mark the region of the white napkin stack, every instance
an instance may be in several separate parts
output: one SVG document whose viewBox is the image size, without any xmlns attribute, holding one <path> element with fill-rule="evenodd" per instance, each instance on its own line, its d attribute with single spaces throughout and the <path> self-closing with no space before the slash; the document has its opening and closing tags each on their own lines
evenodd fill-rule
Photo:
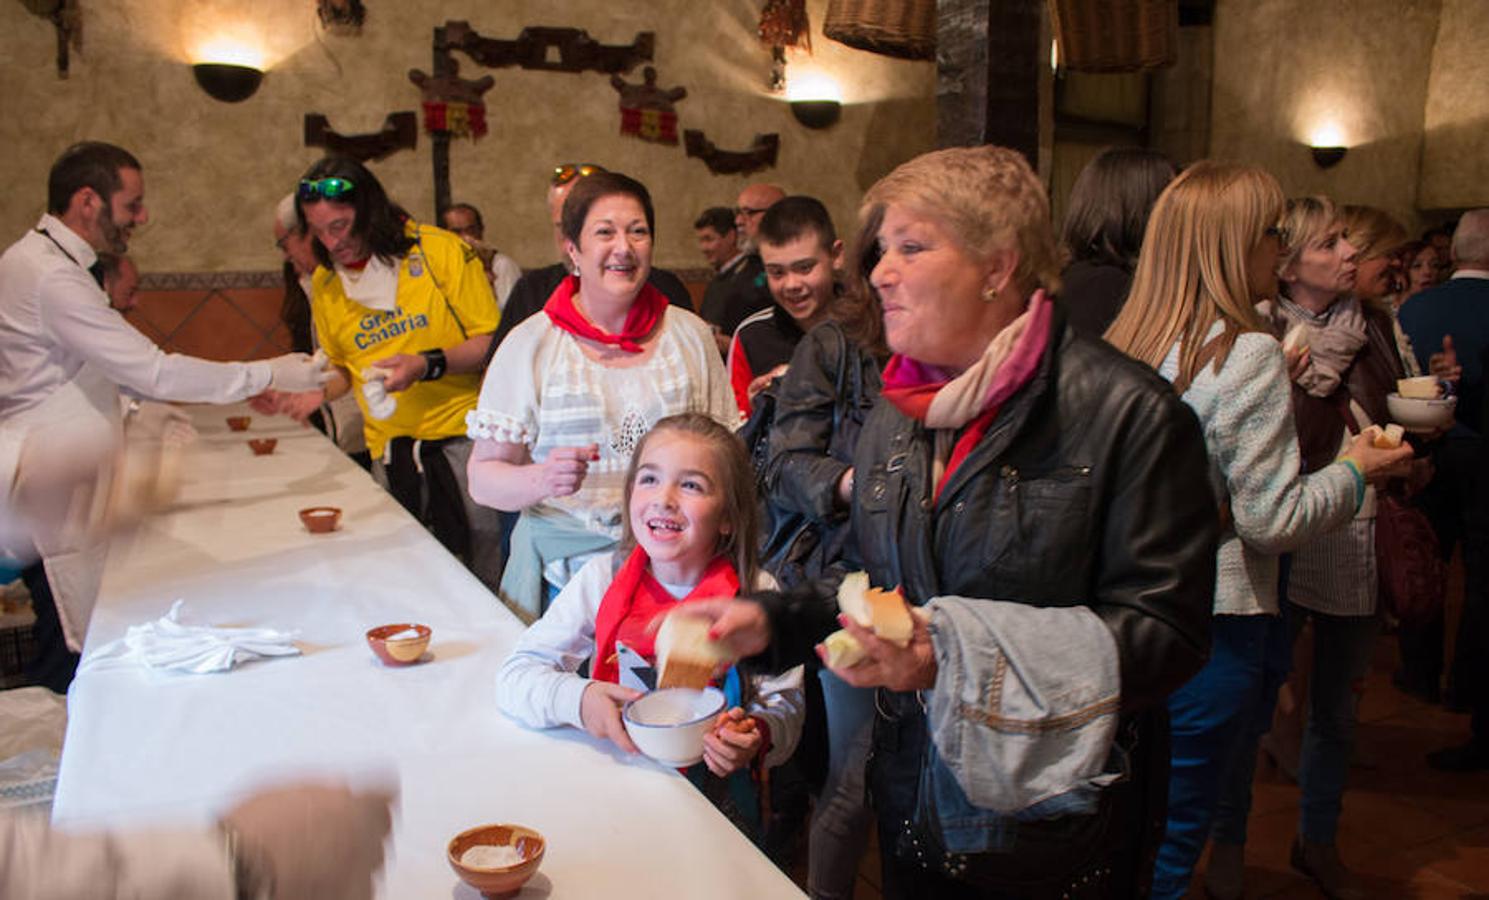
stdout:
<svg viewBox="0 0 1489 900">
<path fill-rule="evenodd" d="M 292 642 L 299 632 L 286 632 L 268 628 L 238 628 L 185 625 L 180 622 L 184 601 L 176 600 L 166 615 L 155 621 L 129 627 L 124 637 L 100 648 L 85 660 L 80 668 L 86 669 L 112 661 L 141 663 L 149 667 L 200 674 L 228 671 L 238 664 L 262 658 L 297 655 L 301 652 Z"/>
</svg>

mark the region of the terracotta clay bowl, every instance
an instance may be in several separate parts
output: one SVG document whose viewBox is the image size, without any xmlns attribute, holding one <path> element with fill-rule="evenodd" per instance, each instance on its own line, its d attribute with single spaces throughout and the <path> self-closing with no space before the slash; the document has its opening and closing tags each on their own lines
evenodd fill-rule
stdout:
<svg viewBox="0 0 1489 900">
<path fill-rule="evenodd" d="M 318 534 L 334 532 L 339 526 L 341 511 L 338 507 L 320 506 L 303 509 L 299 511 L 299 516 L 305 528 L 311 533 Z"/>
<path fill-rule="evenodd" d="M 272 454 L 277 446 L 277 438 L 260 438 L 258 439 L 249 439 L 247 442 L 252 451 L 255 456 L 263 456 Z"/>
<path fill-rule="evenodd" d="M 488 898 L 500 898 L 514 896 L 539 868 L 546 849 L 546 843 L 541 834 L 529 828 L 513 824 L 489 824 L 472 828 L 458 834 L 449 842 L 447 856 L 452 868 L 462 880 Z M 521 856 L 521 861 L 512 865 L 490 868 L 469 866 L 462 863 L 461 858 L 470 848 L 480 845 L 513 847 Z"/>
<path fill-rule="evenodd" d="M 418 662 L 426 650 L 431 638 L 431 629 L 422 624 L 404 623 L 395 623 L 376 627 L 367 631 L 366 636 L 369 646 L 377 657 L 386 664 L 396 666 L 410 665 Z M 417 636 L 394 639 L 392 636 L 411 630 L 417 631 Z"/>
<path fill-rule="evenodd" d="M 251 420 L 251 416 L 235 416 L 226 418 L 226 422 L 231 431 L 242 432 L 248 430 Z"/>
</svg>

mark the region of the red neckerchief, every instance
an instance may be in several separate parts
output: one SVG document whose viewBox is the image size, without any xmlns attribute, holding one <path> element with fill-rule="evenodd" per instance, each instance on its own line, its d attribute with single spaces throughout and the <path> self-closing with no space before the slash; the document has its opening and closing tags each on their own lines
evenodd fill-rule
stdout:
<svg viewBox="0 0 1489 900">
<path fill-rule="evenodd" d="M 953 473 L 972 451 L 988 430 L 1001 408 L 1001 403 L 986 410 L 969 424 L 955 444 L 944 471 L 933 492 L 933 502 L 938 499 L 942 489 L 949 481 Z"/>
<path fill-rule="evenodd" d="M 544 310 L 555 326 L 576 336 L 615 346 L 628 353 L 640 353 L 643 349 L 641 342 L 651 333 L 665 312 L 668 302 L 665 296 L 649 282 L 644 283 L 640 292 L 631 305 L 620 333 L 614 334 L 604 331 L 591 322 L 577 307 L 574 299 L 579 289 L 579 278 L 571 275 L 564 278 L 545 303 Z"/>
<path fill-rule="evenodd" d="M 647 553 L 639 545 L 633 549 L 605 592 L 596 614 L 595 651 L 591 666 L 591 679 L 615 683 L 619 676 L 615 645 L 619 640 L 648 660 L 655 659 L 655 633 L 647 634 L 646 627 L 653 618 L 687 600 L 738 596 L 739 580 L 732 564 L 723 556 L 717 557 L 710 563 L 698 585 L 681 601 L 671 595 L 651 574 Z"/>
</svg>

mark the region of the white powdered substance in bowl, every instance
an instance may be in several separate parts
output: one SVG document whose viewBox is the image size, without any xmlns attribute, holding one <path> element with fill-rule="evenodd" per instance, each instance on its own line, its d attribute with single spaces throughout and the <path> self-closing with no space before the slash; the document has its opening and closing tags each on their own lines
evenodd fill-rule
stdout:
<svg viewBox="0 0 1489 900">
<path fill-rule="evenodd" d="M 419 631 L 415 628 L 408 628 L 387 636 L 384 640 L 389 641 L 394 641 L 412 639 L 420 637 Z"/>
<path fill-rule="evenodd" d="M 477 844 L 467 849 L 460 857 L 461 864 L 473 868 L 503 868 L 513 866 L 523 861 L 522 855 L 515 847 L 507 845 L 481 845 Z"/>
</svg>

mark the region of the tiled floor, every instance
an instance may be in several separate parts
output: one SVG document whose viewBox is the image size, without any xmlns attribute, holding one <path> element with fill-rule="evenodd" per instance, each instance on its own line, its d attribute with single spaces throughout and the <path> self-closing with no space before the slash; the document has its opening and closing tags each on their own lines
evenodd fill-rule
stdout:
<svg viewBox="0 0 1489 900">
<path fill-rule="evenodd" d="M 1415 898 L 1489 898 L 1489 772 L 1461 775 L 1439 773 L 1425 766 L 1425 752 L 1464 741 L 1468 733 L 1468 718 L 1402 695 L 1391 684 L 1390 675 L 1397 662 L 1394 637 L 1381 639 L 1362 700 L 1357 758 L 1345 798 L 1339 845 L 1343 861 L 1360 875 L 1361 885 L 1380 900 Z M 1318 898 L 1321 892 L 1288 865 L 1288 849 L 1297 825 L 1298 788 L 1264 758 L 1256 776 L 1246 870 L 1247 898 Z M 878 849 L 872 846 L 860 869 L 854 900 L 879 900 Z M 1191 898 L 1205 896 L 1197 877 Z M 805 885 L 804 865 L 792 874 Z"/>
</svg>

